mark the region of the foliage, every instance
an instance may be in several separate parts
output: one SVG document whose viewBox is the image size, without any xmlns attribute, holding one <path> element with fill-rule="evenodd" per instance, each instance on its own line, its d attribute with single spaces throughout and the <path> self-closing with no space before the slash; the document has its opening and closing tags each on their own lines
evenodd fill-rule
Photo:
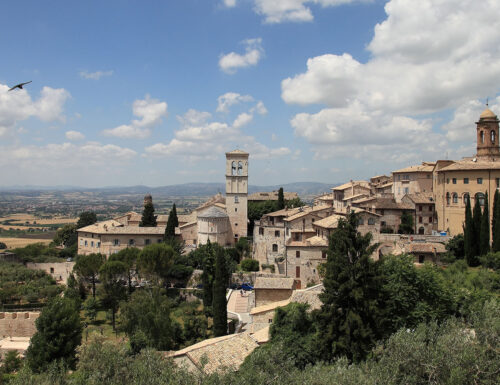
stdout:
<svg viewBox="0 0 500 385">
<path fill-rule="evenodd" d="M 401 223 L 398 230 L 398 233 L 405 234 L 413 234 L 414 232 L 413 216 L 412 215 L 409 211 L 403 211 L 403 212 L 401 216 Z"/>
<path fill-rule="evenodd" d="M 152 202 L 149 202 L 144 205 L 141 221 L 139 225 L 141 227 L 156 227 L 157 225 L 157 220 L 155 215 L 154 214 L 155 211 L 154 206 Z"/>
<path fill-rule="evenodd" d="M 14 254 L 21 259 L 24 263 L 29 262 L 36 262 L 40 263 L 45 262 L 61 262 L 65 261 L 60 258 L 60 251 L 54 247 L 46 245 L 42 243 L 34 243 L 21 248 L 16 248 L 12 250 Z"/>
<path fill-rule="evenodd" d="M 61 245 L 65 247 L 70 247 L 77 244 L 78 238 L 76 230 L 77 228 L 76 224 L 65 224 L 64 226 L 58 229 L 54 238 L 53 241 L 56 245 Z"/>
<path fill-rule="evenodd" d="M 92 320 L 94 322 L 97 316 L 100 306 L 99 301 L 92 297 L 89 297 L 83 304 L 83 309 L 85 312 L 85 316 Z"/>
<path fill-rule="evenodd" d="M 471 241 L 473 245 L 473 253 L 471 253 L 467 259 L 469 266 L 475 266 L 479 265 L 479 261 L 478 257 L 480 254 L 480 241 L 481 223 L 481 219 L 482 215 L 481 208 L 479 203 L 479 199 L 476 199 L 473 211 L 472 220 L 472 234 Z"/>
<path fill-rule="evenodd" d="M 184 253 L 185 246 L 185 242 L 181 239 L 176 237 L 170 237 L 164 240 L 166 244 L 171 246 L 174 250 L 179 255 Z"/>
<path fill-rule="evenodd" d="M 196 300 L 197 301 L 184 301 L 179 303 L 172 312 L 173 318 L 183 325 L 182 336 L 182 344 L 185 346 L 189 346 L 207 338 L 208 321 L 206 316 L 204 315 L 203 308 L 200 301 Z"/>
<path fill-rule="evenodd" d="M 131 282 L 132 280 L 132 276 L 135 270 L 137 260 L 140 253 L 140 249 L 133 247 L 129 247 L 119 251 L 119 252 L 110 256 L 108 260 L 111 261 L 120 261 L 125 264 L 127 271 L 128 288 L 129 294 L 132 292 L 132 286 Z"/>
<path fill-rule="evenodd" d="M 263 270 L 268 269 L 273 273 L 275 272 L 275 265 L 273 264 L 261 264 L 261 266 Z"/>
<path fill-rule="evenodd" d="M 491 252 L 482 257 L 480 257 L 481 265 L 486 268 L 490 268 L 496 270 L 500 270 L 500 252 Z"/>
<path fill-rule="evenodd" d="M 243 271 L 250 272 L 259 271 L 259 263 L 257 260 L 251 259 L 245 259 L 241 261 L 241 264 L 240 264 Z"/>
<path fill-rule="evenodd" d="M 213 286 L 213 329 L 215 338 L 227 334 L 227 312 L 226 293 L 226 289 L 229 277 L 226 264 L 226 255 L 225 250 L 221 247 L 216 249 L 215 272 Z"/>
<path fill-rule="evenodd" d="M 45 302 L 61 293 L 63 288 L 57 285 L 55 280 L 48 274 L 41 270 L 32 270 L 25 267 L 24 265 L 16 263 L 0 262 L 0 303 L 7 303 Z"/>
<path fill-rule="evenodd" d="M 284 209 L 285 207 L 285 203 L 283 187 L 280 187 L 279 191 L 278 192 L 277 209 L 278 210 Z"/>
<path fill-rule="evenodd" d="M 488 198 L 488 194 L 486 191 L 485 198 L 485 203 L 483 211 L 481 218 L 480 228 L 479 247 L 480 252 L 479 253 L 480 256 L 486 255 L 490 250 L 490 222 L 489 209 Z"/>
<path fill-rule="evenodd" d="M 51 300 L 49 304 L 44 308 L 40 316 L 35 322 L 37 331 L 31 339 L 26 355 L 28 365 L 34 372 L 38 372 L 46 370 L 49 364 L 54 361 L 59 360 L 65 362 L 68 366 L 73 367 L 76 360 L 75 356 L 77 347 L 81 341 L 82 325 L 79 314 L 79 310 L 71 299 L 57 297 Z"/>
<path fill-rule="evenodd" d="M 201 254 L 202 262 L 201 261 L 203 272 L 201 277 L 203 288 L 203 303 L 206 311 L 212 306 L 213 298 L 213 284 L 215 276 L 215 271 L 216 249 L 221 246 L 216 244 L 212 244 L 209 240 L 206 245 L 201 246 L 199 249 Z"/>
<path fill-rule="evenodd" d="M 238 260 L 235 262 L 238 262 L 245 258 L 249 258 L 251 254 L 251 245 L 246 237 L 240 237 L 236 243 L 234 247 L 237 253 Z"/>
<path fill-rule="evenodd" d="M 91 211 L 86 211 L 81 213 L 78 220 L 76 225 L 76 229 L 79 229 L 93 224 L 97 222 L 97 217 L 95 213 Z"/>
<path fill-rule="evenodd" d="M 318 315 L 318 328 L 319 332 L 318 347 L 324 359 L 329 360 L 335 357 L 346 356 L 349 360 L 358 361 L 364 358 L 380 336 L 379 319 L 380 301 L 379 297 L 382 281 L 377 269 L 377 265 L 370 257 L 378 245 L 371 245 L 371 233 L 362 236 L 357 230 L 358 218 L 355 213 L 350 213 L 346 219 L 339 220 L 338 226 L 330 236 L 325 278 L 323 282 L 325 287 L 324 292 L 320 295 L 323 305 Z"/>
<path fill-rule="evenodd" d="M 500 192 L 496 189 L 495 189 L 493 209 L 492 216 L 492 251 L 496 252 L 500 252 Z"/>
<path fill-rule="evenodd" d="M 456 235 L 447 242 L 446 246 L 446 250 L 450 253 L 456 258 L 454 259 L 462 259 L 466 256 L 465 255 L 464 234 L 459 234 L 457 235 Z"/>
<path fill-rule="evenodd" d="M 164 240 L 167 241 L 171 239 L 175 238 L 175 229 L 179 224 L 176 210 L 176 206 L 174 202 L 172 209 L 169 214 L 165 231 Z"/>
<path fill-rule="evenodd" d="M 0 374 L 1 376 L 2 372 L 8 374 L 16 372 L 20 369 L 22 364 L 22 360 L 17 351 L 13 350 L 6 352 L 3 361 L 2 365 L 0 369 Z"/>
<path fill-rule="evenodd" d="M 3 242 L 0 242 L 0 250 L 5 249 L 7 249 L 7 245 Z"/>
<path fill-rule="evenodd" d="M 144 247 L 140 253 L 137 260 L 137 267 L 141 275 L 146 277 L 154 282 L 158 286 L 168 278 L 168 274 L 170 269 L 173 264 L 176 254 L 174 250 L 171 246 L 164 243 L 156 243 Z"/>
<path fill-rule="evenodd" d="M 145 347 L 151 347 L 160 350 L 172 350 L 177 346 L 177 342 L 181 339 L 181 330 L 179 324 L 171 319 L 171 305 L 167 297 L 161 295 L 159 289 L 143 290 L 134 292 L 129 301 L 122 303 L 120 310 L 121 328 L 131 339 L 137 341 L 137 335 L 142 336 L 142 342 L 146 345 L 137 344 L 134 351 L 136 352 Z"/>
<path fill-rule="evenodd" d="M 104 307 L 112 311 L 112 322 L 113 330 L 115 330 L 115 317 L 120 301 L 126 298 L 126 290 L 122 282 L 127 273 L 127 267 L 122 261 L 106 261 L 101 267 L 99 271 L 99 276 L 103 283 L 101 287 L 102 289 L 101 301 Z"/>
<path fill-rule="evenodd" d="M 79 277 L 88 280 L 92 283 L 92 294 L 95 299 L 96 287 L 96 281 L 99 270 L 105 260 L 105 256 L 99 253 L 93 253 L 86 255 L 79 255 L 76 260 L 76 262 L 73 269 Z"/>
</svg>

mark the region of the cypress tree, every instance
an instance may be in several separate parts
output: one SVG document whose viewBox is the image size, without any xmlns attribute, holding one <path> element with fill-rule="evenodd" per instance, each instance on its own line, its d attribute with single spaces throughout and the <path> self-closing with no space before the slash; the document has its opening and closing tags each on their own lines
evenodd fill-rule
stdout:
<svg viewBox="0 0 500 385">
<path fill-rule="evenodd" d="M 214 273 L 215 262 L 214 249 L 216 245 L 214 245 L 208 240 L 207 244 L 200 247 L 204 252 L 202 259 L 202 266 L 203 272 L 201 276 L 203 288 L 203 302 L 205 310 L 209 312 L 209 308 L 212 306 L 213 300 L 213 284 L 215 272 Z"/>
<path fill-rule="evenodd" d="M 218 247 L 216 252 L 215 271 L 215 275 L 213 285 L 213 329 L 215 337 L 222 336 L 227 334 L 227 310 L 226 297 L 227 273 L 225 251 L 222 247 Z"/>
<path fill-rule="evenodd" d="M 144 207 L 141 221 L 139 225 L 141 227 L 155 227 L 157 226 L 157 222 L 156 217 L 154 214 L 154 207 L 153 203 L 149 202 L 144 205 Z"/>
<path fill-rule="evenodd" d="M 480 242 L 481 220 L 482 215 L 481 211 L 481 207 L 479 202 L 479 198 L 476 198 L 473 213 L 472 219 L 472 223 L 471 250 L 472 252 L 467 260 L 469 266 L 476 266 L 480 263 L 478 257 L 480 254 Z"/>
<path fill-rule="evenodd" d="M 164 239 L 166 242 L 170 242 L 171 240 L 175 238 L 175 229 L 178 225 L 178 221 L 175 207 L 175 203 L 172 209 L 169 214 L 165 231 Z"/>
<path fill-rule="evenodd" d="M 465 256 L 467 261 L 474 257 L 474 248 L 473 244 L 474 238 L 473 224 L 471 204 L 470 199 L 470 195 L 466 203 L 465 215 L 464 232 L 464 244 Z"/>
<path fill-rule="evenodd" d="M 172 211 L 173 220 L 175 227 L 178 227 L 179 225 L 178 216 L 177 218 L 176 206 L 174 202 L 171 213 Z"/>
<path fill-rule="evenodd" d="M 280 210 L 285 208 L 285 204 L 284 193 L 283 187 L 280 187 L 278 194 L 278 198 L 277 209 Z"/>
<path fill-rule="evenodd" d="M 500 252 L 500 193 L 495 189 L 494 202 L 492 216 L 492 246 L 493 252 Z"/>
<path fill-rule="evenodd" d="M 483 256 L 487 254 L 490 250 L 490 222 L 489 211 L 488 194 L 486 191 L 485 198 L 485 203 L 483 211 L 481 218 L 479 246 L 480 246 L 480 251 L 479 255 Z"/>
</svg>

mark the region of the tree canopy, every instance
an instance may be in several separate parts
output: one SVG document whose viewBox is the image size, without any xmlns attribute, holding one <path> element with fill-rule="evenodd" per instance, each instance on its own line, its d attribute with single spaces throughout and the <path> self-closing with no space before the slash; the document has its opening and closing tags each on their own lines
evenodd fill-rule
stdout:
<svg viewBox="0 0 500 385">
<path fill-rule="evenodd" d="M 139 225 L 141 227 L 156 227 L 157 225 L 157 219 L 154 213 L 155 211 L 154 206 L 152 202 L 147 202 L 144 206 L 141 221 Z"/>
</svg>

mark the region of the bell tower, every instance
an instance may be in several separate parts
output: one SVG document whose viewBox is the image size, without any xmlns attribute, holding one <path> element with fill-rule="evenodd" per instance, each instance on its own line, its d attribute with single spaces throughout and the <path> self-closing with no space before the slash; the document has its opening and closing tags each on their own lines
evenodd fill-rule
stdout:
<svg viewBox="0 0 500 385">
<path fill-rule="evenodd" d="M 248 190 L 248 162 L 249 154 L 241 150 L 235 150 L 226 153 L 226 210 L 229 217 L 231 228 L 231 234 L 228 242 L 232 244 L 236 243 L 240 237 L 247 237 L 247 227 L 248 219 L 247 212 Z"/>
<path fill-rule="evenodd" d="M 478 122 L 476 122 L 477 128 L 477 158 L 480 159 L 493 161 L 500 160 L 499 136 L 499 121 L 496 115 L 487 107 L 481 114 Z"/>
</svg>

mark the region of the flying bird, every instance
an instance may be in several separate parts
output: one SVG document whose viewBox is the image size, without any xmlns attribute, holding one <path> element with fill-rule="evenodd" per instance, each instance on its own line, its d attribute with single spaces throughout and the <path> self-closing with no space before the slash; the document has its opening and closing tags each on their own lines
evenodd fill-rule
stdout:
<svg viewBox="0 0 500 385">
<path fill-rule="evenodd" d="M 33 81 L 29 81 L 27 82 L 18 84 L 9 89 L 8 91 L 11 91 L 17 88 L 22 89 L 23 89 L 23 86 L 32 82 Z"/>
</svg>

